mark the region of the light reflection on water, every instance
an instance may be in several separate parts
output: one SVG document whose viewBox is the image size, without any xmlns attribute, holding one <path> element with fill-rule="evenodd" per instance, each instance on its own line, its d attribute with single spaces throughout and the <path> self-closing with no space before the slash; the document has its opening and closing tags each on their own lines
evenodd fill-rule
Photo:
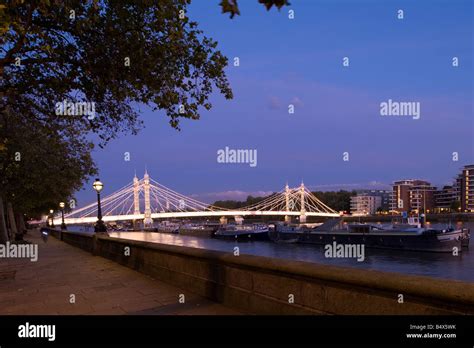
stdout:
<svg viewBox="0 0 474 348">
<path fill-rule="evenodd" d="M 239 246 L 240 254 L 247 254 L 318 263 L 353 267 L 377 270 L 460 280 L 474 282 L 474 245 L 471 241 L 471 250 L 464 250 L 459 256 L 443 253 L 415 252 L 365 248 L 365 259 L 362 263 L 354 259 L 325 258 L 323 246 L 300 244 L 279 244 L 268 241 L 251 241 L 241 242 L 173 234 L 150 232 L 110 232 L 109 234 L 113 237 L 142 241 L 215 250 L 233 253 L 235 246 Z M 474 223 L 471 222 L 463 225 L 474 231 Z"/>
</svg>

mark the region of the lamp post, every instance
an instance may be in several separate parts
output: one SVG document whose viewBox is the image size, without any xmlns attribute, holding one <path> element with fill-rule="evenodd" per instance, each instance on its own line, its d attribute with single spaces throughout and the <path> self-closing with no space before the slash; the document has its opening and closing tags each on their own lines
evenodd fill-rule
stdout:
<svg viewBox="0 0 474 348">
<path fill-rule="evenodd" d="M 62 222 L 61 225 L 61 230 L 67 230 L 67 227 L 64 220 L 64 212 L 65 204 L 64 202 L 60 202 L 59 205 L 61 209 Z"/>
<path fill-rule="evenodd" d="M 50 209 L 50 213 L 51 221 L 50 227 L 54 228 L 55 227 L 54 222 L 54 210 L 52 209 Z"/>
<path fill-rule="evenodd" d="M 96 232 L 106 232 L 107 230 L 105 225 L 102 219 L 101 205 L 100 198 L 100 193 L 103 188 L 103 183 L 97 178 L 93 184 L 93 189 L 97 192 L 98 210 L 98 219 L 95 225 L 94 230 Z"/>
</svg>

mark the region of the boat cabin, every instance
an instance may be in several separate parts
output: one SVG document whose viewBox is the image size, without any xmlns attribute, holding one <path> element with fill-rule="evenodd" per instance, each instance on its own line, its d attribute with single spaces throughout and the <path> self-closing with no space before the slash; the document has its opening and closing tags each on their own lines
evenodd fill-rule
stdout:
<svg viewBox="0 0 474 348">
<path fill-rule="evenodd" d="M 372 231 L 376 230 L 380 230 L 380 228 L 376 226 L 368 224 L 349 224 L 348 223 L 347 228 L 350 233 L 369 233 Z"/>
</svg>

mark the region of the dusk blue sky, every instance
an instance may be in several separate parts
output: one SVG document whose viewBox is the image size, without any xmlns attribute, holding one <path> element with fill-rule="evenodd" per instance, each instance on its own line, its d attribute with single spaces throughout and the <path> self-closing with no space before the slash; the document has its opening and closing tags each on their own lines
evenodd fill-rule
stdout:
<svg viewBox="0 0 474 348">
<path fill-rule="evenodd" d="M 230 59 L 227 72 L 235 97 L 229 102 L 217 92 L 212 99 L 212 111 L 203 110 L 199 121 L 181 120 L 181 133 L 171 128 L 163 112 L 144 111 L 142 117 L 146 127 L 136 136 L 123 136 L 93 153 L 107 194 L 130 182 L 135 172 L 142 178 L 145 167 L 154 179 L 179 192 L 210 202 L 220 198 L 243 198 L 248 194 L 261 194 L 282 189 L 287 181 L 293 187 L 303 180 L 307 186 L 316 189 L 383 187 L 395 180 L 406 178 L 424 178 L 439 186 L 449 183 L 463 165 L 474 162 L 473 126 L 473 4 L 472 0 L 426 1 L 377 1 L 291 0 L 292 5 L 279 11 L 273 9 L 267 12 L 257 0 L 239 0 L 241 15 L 232 19 L 220 13 L 219 0 L 194 0 L 188 14 L 208 36 L 218 41 L 220 50 Z M 421 102 L 421 117 L 416 121 L 410 117 L 380 116 L 380 103 L 388 100 Z M 227 147 L 238 149 L 257 149 L 258 165 L 253 169 L 247 164 L 217 164 L 217 150 Z M 94 201 L 90 183 L 77 196 L 80 205 Z M 459 57 L 459 67 L 454 68 L 451 64 L 453 56 Z M 404 9 L 404 20 L 397 19 L 397 9 Z M 350 60 L 350 67 L 343 67 L 342 60 L 346 55 Z M 124 162 L 124 152 L 131 152 L 131 162 Z M 289 103 L 295 104 L 295 114 L 288 114 Z M 234 56 L 240 58 L 240 67 L 232 66 Z M 459 152 L 459 162 L 452 161 L 452 152 Z M 295 20 L 288 19 L 289 9 L 294 10 Z M 348 162 L 343 161 L 343 154 L 347 151 L 350 157 Z"/>
</svg>

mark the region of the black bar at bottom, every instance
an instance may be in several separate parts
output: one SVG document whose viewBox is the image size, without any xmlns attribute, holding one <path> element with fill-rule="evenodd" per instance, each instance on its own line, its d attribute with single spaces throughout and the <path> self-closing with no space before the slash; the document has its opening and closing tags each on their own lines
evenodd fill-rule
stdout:
<svg viewBox="0 0 474 348">
<path fill-rule="evenodd" d="M 326 346 L 336 345 L 351 346 L 357 345 L 396 346 L 415 346 L 474 347 L 474 317 L 470 316 L 178 316 L 0 316 L 0 348 L 32 346 L 40 347 L 57 346 L 88 346 L 128 345 L 132 347 L 154 343 L 158 346 L 186 345 L 191 346 L 200 344 L 225 346 L 230 345 L 275 345 L 292 347 L 306 345 L 317 346 L 322 343 Z M 19 337 L 19 334 L 25 336 L 42 334 L 47 337 Z M 51 328 L 36 325 L 54 325 L 54 342 Z"/>
</svg>

